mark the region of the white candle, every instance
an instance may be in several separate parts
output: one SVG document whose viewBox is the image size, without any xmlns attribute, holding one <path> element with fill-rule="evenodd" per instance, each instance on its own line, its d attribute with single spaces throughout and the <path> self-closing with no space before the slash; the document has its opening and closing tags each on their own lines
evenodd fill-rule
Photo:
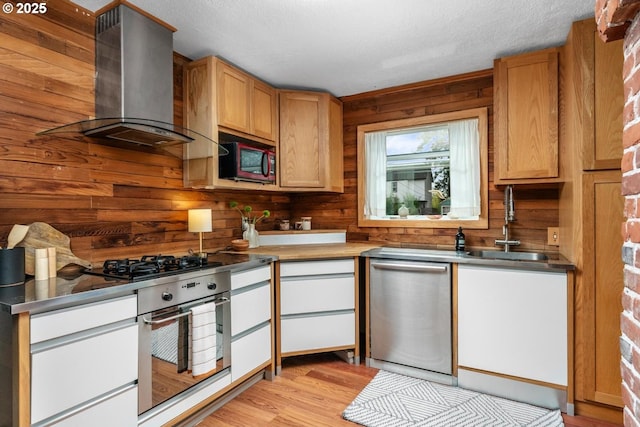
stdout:
<svg viewBox="0 0 640 427">
<path fill-rule="evenodd" d="M 49 271 L 48 252 L 46 248 L 36 248 L 35 251 L 35 280 L 47 280 L 49 277 Z"/>
</svg>

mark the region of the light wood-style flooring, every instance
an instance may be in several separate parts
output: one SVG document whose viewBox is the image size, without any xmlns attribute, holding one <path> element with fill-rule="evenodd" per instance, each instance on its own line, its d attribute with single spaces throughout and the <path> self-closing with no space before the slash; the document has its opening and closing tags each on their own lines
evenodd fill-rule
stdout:
<svg viewBox="0 0 640 427">
<path fill-rule="evenodd" d="M 358 425 L 342 419 L 341 414 L 346 407 L 369 382 L 379 370 L 363 365 L 350 365 L 332 354 L 320 354 L 316 355 L 295 357 L 284 359 L 282 373 L 272 381 L 262 380 L 225 405 L 200 423 L 198 427 L 250 427 L 271 426 L 294 427 L 327 427 L 346 426 L 354 427 Z M 613 427 L 618 425 L 593 420 L 588 418 L 564 416 L 565 427 Z"/>
</svg>

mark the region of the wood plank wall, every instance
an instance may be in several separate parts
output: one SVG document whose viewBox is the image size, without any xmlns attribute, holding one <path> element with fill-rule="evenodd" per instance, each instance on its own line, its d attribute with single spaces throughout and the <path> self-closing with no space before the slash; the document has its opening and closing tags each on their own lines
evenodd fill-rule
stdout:
<svg viewBox="0 0 640 427">
<path fill-rule="evenodd" d="M 403 246 L 414 245 L 453 249 L 456 230 L 442 229 L 391 228 L 358 228 L 357 223 L 357 207 L 356 132 L 359 125 L 480 107 L 489 107 L 489 230 L 465 230 L 467 246 L 494 248 L 494 240 L 502 237 L 502 227 L 504 223 L 503 190 L 496 188 L 493 182 L 493 83 L 492 70 L 478 72 L 355 95 L 343 98 L 344 118 L 344 161 L 345 193 L 340 195 L 309 194 L 292 196 L 292 213 L 296 216 L 312 216 L 313 228 L 347 228 L 349 240 L 376 242 L 388 245 Z M 535 189 L 517 186 L 514 191 L 515 196 L 517 221 L 511 225 L 512 237 L 521 240 L 521 248 L 556 253 L 558 248 L 546 246 L 547 227 L 558 227 L 558 188 Z"/>
<path fill-rule="evenodd" d="M 204 248 L 221 248 L 240 235 L 240 215 L 227 207 L 230 200 L 252 205 L 255 210 L 271 209 L 275 217 L 289 217 L 289 196 L 282 194 L 224 191 L 198 191 L 182 188 L 181 149 L 146 151 L 114 148 L 73 138 L 34 136 L 41 130 L 94 116 L 94 15 L 66 0 L 48 3 L 49 10 L 43 15 L 0 14 L 0 245 L 5 246 L 8 233 L 14 223 L 27 224 L 38 221 L 47 222 L 71 237 L 71 248 L 76 255 L 97 264 L 114 257 L 138 257 L 143 254 L 184 254 L 187 250 L 198 246 L 198 235 L 187 231 L 187 208 L 212 208 L 214 232 L 204 234 Z M 182 124 L 182 66 L 188 59 L 174 54 L 174 107 L 176 124 Z M 273 220 L 260 224 L 261 229 L 273 229 Z"/>
</svg>

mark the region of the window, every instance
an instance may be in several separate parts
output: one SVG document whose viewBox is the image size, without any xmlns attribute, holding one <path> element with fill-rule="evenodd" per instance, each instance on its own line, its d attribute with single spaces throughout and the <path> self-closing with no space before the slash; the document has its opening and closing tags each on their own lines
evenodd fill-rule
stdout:
<svg viewBox="0 0 640 427">
<path fill-rule="evenodd" d="M 359 226 L 396 227 L 422 227 L 445 228 L 463 226 L 467 228 L 487 228 L 487 184 L 488 178 L 487 155 L 487 111 L 483 108 L 358 126 L 358 186 Z"/>
</svg>

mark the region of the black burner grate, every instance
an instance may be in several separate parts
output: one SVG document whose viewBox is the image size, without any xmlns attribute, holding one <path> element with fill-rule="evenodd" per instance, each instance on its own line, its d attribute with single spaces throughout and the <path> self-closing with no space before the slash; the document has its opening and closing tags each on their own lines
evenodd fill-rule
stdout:
<svg viewBox="0 0 640 427">
<path fill-rule="evenodd" d="M 125 277 L 131 279 L 145 278 L 146 276 L 167 274 L 173 272 L 185 270 L 198 269 L 204 267 L 214 267 L 222 264 L 220 263 L 208 263 L 206 258 L 201 258 L 196 255 L 188 255 L 180 257 L 159 255 L 145 255 L 138 259 L 116 259 L 106 260 L 103 265 L 103 273 L 112 276 Z"/>
</svg>

